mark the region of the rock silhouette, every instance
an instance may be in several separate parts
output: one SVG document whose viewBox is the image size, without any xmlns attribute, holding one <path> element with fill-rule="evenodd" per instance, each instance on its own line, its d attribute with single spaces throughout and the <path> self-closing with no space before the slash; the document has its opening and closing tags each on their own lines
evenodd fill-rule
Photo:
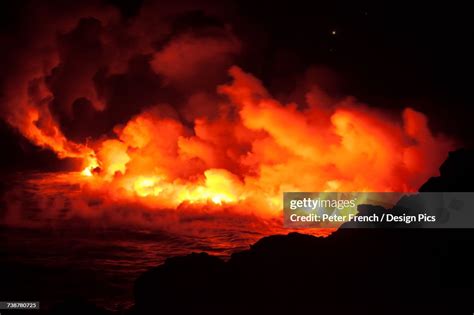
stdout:
<svg viewBox="0 0 474 315">
<path fill-rule="evenodd" d="M 181 314 L 189 312 L 219 314 L 223 309 L 226 314 L 275 313 L 302 311 L 313 311 L 317 313 L 393 314 L 397 313 L 430 314 L 444 314 L 472 310 L 473 260 L 469 253 L 474 241 L 471 231 L 410 230 L 346 229 L 337 232 L 325 239 L 297 233 L 264 237 L 248 250 L 234 254 L 227 263 L 219 263 L 206 254 L 195 254 L 170 260 L 140 277 L 135 285 L 136 305 L 130 314 Z"/>
<path fill-rule="evenodd" d="M 424 184 L 420 187 L 419 192 L 470 192 L 474 191 L 474 150 L 461 149 L 449 153 L 448 159 L 443 163 L 439 169 L 440 171 L 440 176 L 431 178 Z"/>
</svg>

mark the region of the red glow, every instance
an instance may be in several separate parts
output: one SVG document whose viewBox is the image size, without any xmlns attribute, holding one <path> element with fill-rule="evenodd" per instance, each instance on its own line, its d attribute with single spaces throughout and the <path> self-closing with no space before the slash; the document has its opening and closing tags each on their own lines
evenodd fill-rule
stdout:
<svg viewBox="0 0 474 315">
<path fill-rule="evenodd" d="M 453 146 L 451 141 L 430 131 L 425 115 L 407 107 L 399 117 L 393 117 L 372 106 L 361 104 L 351 97 L 336 99 L 326 94 L 312 81 L 297 87 L 299 103 L 284 104 L 270 93 L 258 79 L 234 65 L 237 55 L 249 48 L 234 34 L 231 25 L 214 23 L 175 29 L 171 20 L 183 9 L 145 3 L 140 12 L 125 23 L 116 9 L 89 6 L 50 18 L 56 23 L 42 23 L 47 15 L 57 12 L 40 7 L 32 11 L 32 27 L 25 29 L 25 42 L 20 38 L 9 38 L 14 51 L 2 100 L 2 117 L 36 145 L 53 150 L 61 158 L 77 158 L 82 162 L 81 181 L 83 194 L 95 195 L 111 203 L 137 202 L 153 210 L 161 209 L 211 211 L 230 210 L 240 214 L 252 214 L 266 218 L 279 217 L 282 209 L 282 192 L 287 191 L 414 191 L 431 176 L 436 175 L 439 166 Z M 324 79 L 330 72 L 320 71 L 314 74 Z M 300 94 L 306 88 L 304 102 Z"/>
<path fill-rule="evenodd" d="M 219 87 L 219 92 L 229 100 L 218 105 L 220 115 L 214 119 L 197 118 L 193 129 L 162 113 L 158 107 L 151 108 L 134 117 L 125 125 L 115 129 L 116 138 L 100 141 L 96 147 L 96 159 L 85 159 L 86 167 L 82 173 L 89 177 L 90 186 L 115 200 L 126 199 L 138 200 L 153 208 L 178 208 L 184 204 L 194 207 L 218 208 L 225 205 L 240 213 L 254 213 L 264 217 L 279 215 L 282 207 L 282 191 L 415 191 L 428 177 L 436 174 L 437 166 L 441 163 L 451 146 L 449 141 L 432 135 L 427 126 L 426 116 L 409 108 L 405 109 L 401 121 L 392 120 L 380 113 L 350 99 L 343 100 L 329 109 L 310 103 L 306 109 L 298 110 L 295 104 L 284 105 L 272 98 L 257 79 L 234 66 L 230 71 L 234 82 Z M 98 166 L 101 171 L 93 172 Z"/>
</svg>

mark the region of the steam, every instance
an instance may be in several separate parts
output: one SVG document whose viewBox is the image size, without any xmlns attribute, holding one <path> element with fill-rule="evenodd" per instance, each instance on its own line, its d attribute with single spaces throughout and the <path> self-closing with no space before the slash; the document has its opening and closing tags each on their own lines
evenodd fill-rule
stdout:
<svg viewBox="0 0 474 315">
<path fill-rule="evenodd" d="M 125 126 L 115 129 L 116 139 L 103 141 L 98 146 L 99 168 L 94 176 L 104 181 L 103 185 L 114 198 L 138 198 L 152 207 L 178 208 L 184 204 L 195 204 L 212 208 L 223 204 L 231 205 L 236 211 L 267 216 L 278 215 L 281 210 L 281 196 L 284 191 L 415 191 L 436 170 L 451 147 L 450 141 L 430 134 L 425 115 L 407 107 L 399 120 L 393 120 L 350 98 L 342 99 L 330 108 L 324 108 L 310 101 L 302 111 L 294 104 L 284 105 L 275 100 L 256 78 L 237 67 L 232 67 L 230 71 L 233 81 L 217 89 L 227 100 L 214 105 L 219 113 L 214 119 L 196 118 L 192 129 L 156 107 L 149 108 L 134 117 Z M 314 97 L 309 93 L 306 98 L 311 101 Z"/>
<path fill-rule="evenodd" d="M 287 104 L 272 96 L 259 79 L 235 65 L 245 46 L 232 31 L 232 27 L 221 20 L 222 11 L 194 5 L 158 8 L 145 3 L 138 15 L 126 20 L 114 9 L 91 2 L 86 5 L 56 8 L 42 6 L 34 8 L 17 33 L 22 36 L 2 38 L 9 49 L 5 54 L 7 79 L 2 83 L 1 112 L 3 119 L 36 145 L 53 150 L 60 158 L 77 157 L 83 162 L 82 176 L 70 175 L 68 182 L 79 185 L 80 193 L 73 198 L 70 212 L 86 218 L 126 208 L 153 211 L 229 212 L 266 218 L 277 218 L 281 211 L 281 197 L 283 191 L 415 191 L 428 177 L 433 176 L 453 145 L 452 140 L 430 133 L 426 116 L 410 108 L 403 109 L 399 117 L 392 117 L 351 97 L 335 98 L 325 93 L 323 88 L 314 84 L 305 90 L 303 98 Z M 100 211 L 90 202 L 99 197 Z M 42 23 L 46 18 L 55 19 L 56 23 Z M 190 16 L 201 23 L 185 22 Z"/>
</svg>

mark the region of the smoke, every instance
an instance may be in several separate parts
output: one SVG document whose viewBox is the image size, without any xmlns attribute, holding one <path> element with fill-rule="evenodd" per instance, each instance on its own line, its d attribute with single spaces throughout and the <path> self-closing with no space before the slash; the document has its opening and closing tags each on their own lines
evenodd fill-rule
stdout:
<svg viewBox="0 0 474 315">
<path fill-rule="evenodd" d="M 431 133 L 425 115 L 410 108 L 404 109 L 398 118 L 349 97 L 335 97 L 327 93 L 337 82 L 325 68 L 308 71 L 308 79 L 298 83 L 294 93 L 286 93 L 287 103 L 272 95 L 258 78 L 236 66 L 245 46 L 225 20 L 227 10 L 205 4 L 184 3 L 176 6 L 145 3 L 136 16 L 125 18 L 116 9 L 97 2 L 73 5 L 49 6 L 43 3 L 28 6 L 28 13 L 11 35 L 2 36 L 2 45 L 8 48 L 1 58 L 7 65 L 1 86 L 2 96 L 0 105 L 2 118 L 35 144 L 53 150 L 60 157 L 76 157 L 83 162 L 83 177 L 68 179 L 80 187 L 79 198 L 74 198 L 73 213 L 84 217 L 117 212 L 118 205 L 131 205 L 152 211 L 159 209 L 215 212 L 228 211 L 267 218 L 278 217 L 281 210 L 281 194 L 285 191 L 415 191 L 429 177 L 436 174 L 437 168 L 453 145 L 451 140 Z M 100 198 L 101 211 L 95 210 L 95 198 Z"/>
<path fill-rule="evenodd" d="M 19 14 L 18 21 L 8 33 L 2 34 L 1 41 L 6 50 L 2 53 L 3 77 L 1 84 L 2 97 L 0 103 L 2 117 L 35 144 L 56 151 L 63 157 L 88 155 L 89 151 L 82 147 L 88 138 L 96 138 L 110 131 L 116 124 L 125 122 L 143 108 L 161 103 L 173 102 L 177 106 L 195 91 L 216 85 L 218 79 L 225 78 L 225 71 L 232 63 L 232 59 L 240 49 L 240 43 L 227 26 L 208 18 L 204 11 L 208 5 L 182 4 L 179 9 L 169 5 L 159 6 L 153 2 L 144 4 L 137 16 L 127 19 L 121 16 L 115 7 L 105 5 L 98 1 L 87 1 L 79 4 L 63 4 L 31 1 Z M 188 27 L 197 20 L 198 27 Z"/>
<path fill-rule="evenodd" d="M 148 108 L 120 128 L 115 128 L 116 139 L 103 141 L 97 150 L 100 169 L 96 174 L 113 198 L 139 199 L 152 207 L 178 208 L 184 204 L 206 205 L 211 208 L 224 204 L 230 205 L 240 212 L 267 216 L 277 215 L 281 208 L 281 196 L 284 191 L 415 191 L 437 169 L 452 146 L 449 140 L 432 135 L 427 126 L 426 116 L 407 107 L 397 120 L 356 102 L 352 97 L 339 100 L 329 108 L 313 99 L 329 99 L 320 91 L 307 93 L 308 104 L 301 110 L 294 104 L 282 104 L 273 98 L 258 79 L 236 67 L 232 67 L 230 71 L 233 81 L 218 88 L 218 92 L 227 99 L 216 104 L 218 116 L 213 118 L 196 118 L 192 127 L 188 127 L 172 115 L 162 112 L 159 107 Z"/>
</svg>

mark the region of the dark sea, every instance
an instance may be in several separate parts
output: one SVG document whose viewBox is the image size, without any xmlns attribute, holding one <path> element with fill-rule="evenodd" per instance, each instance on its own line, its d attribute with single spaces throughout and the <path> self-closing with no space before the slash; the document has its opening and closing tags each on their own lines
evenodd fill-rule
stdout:
<svg viewBox="0 0 474 315">
<path fill-rule="evenodd" d="M 81 199 L 81 187 L 69 181 L 66 173 L 22 173 L 4 179 L 2 191 L 0 238 L 0 300 L 40 301 L 43 310 L 69 298 L 79 298 L 111 310 L 125 310 L 133 304 L 133 282 L 141 273 L 164 262 L 166 258 L 196 252 L 204 252 L 227 259 L 234 252 L 244 250 L 261 238 L 267 235 L 289 233 L 278 223 L 261 222 L 254 217 L 235 216 L 227 213 L 177 216 L 170 224 L 168 214 L 166 224 L 138 224 L 134 218 L 128 225 L 126 215 L 117 223 L 108 219 L 112 215 L 110 209 L 100 215 L 70 215 L 72 209 Z M 97 202 L 86 211 L 101 211 L 101 203 Z M 135 211 L 133 206 L 122 206 L 115 211 Z M 147 217 L 150 221 L 163 219 L 160 215 Z"/>
</svg>

